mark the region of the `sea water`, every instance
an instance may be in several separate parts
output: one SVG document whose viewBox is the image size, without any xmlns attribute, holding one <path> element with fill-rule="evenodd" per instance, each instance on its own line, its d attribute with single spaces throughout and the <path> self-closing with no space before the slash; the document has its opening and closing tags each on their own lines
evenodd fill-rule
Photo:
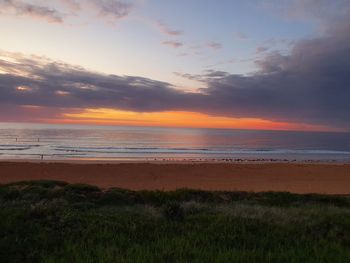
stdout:
<svg viewBox="0 0 350 263">
<path fill-rule="evenodd" d="M 69 125 L 32 124 L 15 123 L 0 123 L 0 159 L 39 159 L 43 158 L 47 160 L 201 160 L 252 161 L 325 161 L 350 162 L 350 133 L 344 133 L 286 131 L 271 131 L 215 129 L 179 128 L 107 126 Z"/>
</svg>

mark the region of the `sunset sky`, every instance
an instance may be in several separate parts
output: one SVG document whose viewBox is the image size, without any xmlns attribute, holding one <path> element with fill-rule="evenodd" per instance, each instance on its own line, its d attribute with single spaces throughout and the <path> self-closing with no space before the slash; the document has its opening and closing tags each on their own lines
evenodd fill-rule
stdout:
<svg viewBox="0 0 350 263">
<path fill-rule="evenodd" d="M 75 123 L 79 124 L 163 126 L 262 129 L 350 131 L 350 0 L 236 0 L 120 0 L 0 0 L 0 122 Z"/>
</svg>

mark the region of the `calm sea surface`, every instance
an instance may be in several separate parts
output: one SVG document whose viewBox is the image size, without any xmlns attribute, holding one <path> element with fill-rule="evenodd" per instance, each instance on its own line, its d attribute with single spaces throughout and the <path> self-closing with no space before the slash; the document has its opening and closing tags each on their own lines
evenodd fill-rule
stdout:
<svg viewBox="0 0 350 263">
<path fill-rule="evenodd" d="M 18 124 L 0 123 L 0 159 L 40 159 L 43 154 L 45 159 L 57 160 L 72 159 L 116 160 L 131 159 L 153 160 L 170 159 L 178 160 L 189 159 L 237 159 L 254 160 L 258 159 L 292 160 L 306 161 L 310 160 L 350 162 L 350 133 L 296 132 L 213 129 L 160 128 L 138 127 L 118 127 L 96 126 L 62 125 Z"/>
</svg>

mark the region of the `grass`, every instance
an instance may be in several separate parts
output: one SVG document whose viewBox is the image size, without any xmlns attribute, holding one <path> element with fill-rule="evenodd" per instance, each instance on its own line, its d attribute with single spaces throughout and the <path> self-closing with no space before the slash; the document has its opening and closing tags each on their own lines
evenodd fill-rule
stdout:
<svg viewBox="0 0 350 263">
<path fill-rule="evenodd" d="M 170 192 L 154 191 L 132 191 L 121 189 L 111 189 L 104 191 L 94 186 L 84 185 L 75 185 L 54 181 L 32 181 L 0 185 L 0 262 L 316 262 L 350 262 L 350 198 L 346 196 L 331 196 L 311 194 L 304 195 L 271 192 L 261 193 L 233 192 L 211 192 L 182 189 Z"/>
</svg>

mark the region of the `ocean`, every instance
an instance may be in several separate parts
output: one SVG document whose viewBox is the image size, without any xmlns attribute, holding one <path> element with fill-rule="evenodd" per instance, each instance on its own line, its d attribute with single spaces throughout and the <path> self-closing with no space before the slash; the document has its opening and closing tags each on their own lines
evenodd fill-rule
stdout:
<svg viewBox="0 0 350 263">
<path fill-rule="evenodd" d="M 173 128 L 143 127 L 109 126 L 65 125 L 8 123 L 0 123 L 0 159 L 26 159 L 63 160 L 195 160 L 202 161 L 209 160 L 242 161 L 311 161 L 334 162 L 350 162 L 350 133 L 312 132 L 286 131 L 268 131 L 217 129 Z"/>
</svg>

